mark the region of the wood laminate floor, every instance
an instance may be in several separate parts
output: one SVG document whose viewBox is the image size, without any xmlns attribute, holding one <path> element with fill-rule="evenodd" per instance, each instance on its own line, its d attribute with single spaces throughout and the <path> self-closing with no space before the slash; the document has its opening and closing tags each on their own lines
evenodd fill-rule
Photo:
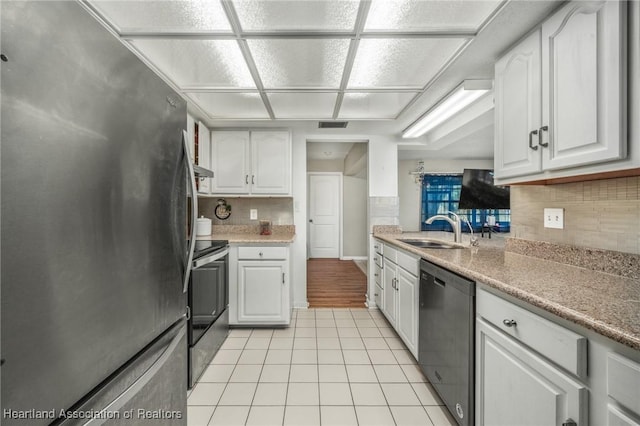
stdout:
<svg viewBox="0 0 640 426">
<path fill-rule="evenodd" d="M 310 307 L 355 307 L 360 308 L 365 306 L 367 283 L 366 277 L 362 270 L 352 261 L 344 261 L 337 259 L 309 259 L 307 265 L 307 296 Z"/>
</svg>

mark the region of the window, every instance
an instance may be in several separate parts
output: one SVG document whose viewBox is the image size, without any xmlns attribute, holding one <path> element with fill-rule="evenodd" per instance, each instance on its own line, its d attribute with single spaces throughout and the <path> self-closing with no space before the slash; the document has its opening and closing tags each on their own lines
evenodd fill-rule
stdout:
<svg viewBox="0 0 640 426">
<path fill-rule="evenodd" d="M 428 174 L 423 177 L 421 209 L 421 231 L 452 231 L 451 225 L 445 221 L 436 221 L 430 225 L 425 224 L 426 218 L 439 214 L 446 215 L 447 211 L 456 212 L 461 218 L 469 220 L 475 232 L 480 232 L 483 224 L 487 222 L 487 217 L 491 215 L 495 216 L 496 225 L 493 231 L 504 232 L 510 232 L 510 209 L 458 209 L 462 179 L 462 174 Z M 468 227 L 463 226 L 462 232 L 469 232 Z"/>
</svg>

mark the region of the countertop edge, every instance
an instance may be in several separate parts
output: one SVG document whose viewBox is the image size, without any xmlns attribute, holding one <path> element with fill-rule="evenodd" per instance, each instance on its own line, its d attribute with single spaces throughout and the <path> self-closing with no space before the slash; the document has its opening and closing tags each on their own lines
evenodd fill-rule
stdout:
<svg viewBox="0 0 640 426">
<path fill-rule="evenodd" d="M 256 243 L 271 244 L 290 244 L 294 242 L 297 234 L 288 234 L 262 235 L 238 233 L 230 234 L 225 234 L 217 233 L 204 237 L 197 237 L 201 239 L 222 240 L 228 240 L 230 244 L 236 245 L 239 244 L 252 244 Z"/>
<path fill-rule="evenodd" d="M 576 311 L 570 308 L 500 281 L 457 264 L 447 261 L 420 249 L 397 241 L 399 234 L 374 234 L 373 237 L 389 243 L 405 251 L 415 254 L 421 258 L 482 283 L 488 286 L 561 318 L 586 328 L 626 346 L 636 350 L 640 350 L 640 337 L 633 336 L 607 323 Z M 526 257 L 528 256 L 513 253 L 510 255 Z M 567 265 L 567 267 L 577 268 L 579 267 Z"/>
</svg>

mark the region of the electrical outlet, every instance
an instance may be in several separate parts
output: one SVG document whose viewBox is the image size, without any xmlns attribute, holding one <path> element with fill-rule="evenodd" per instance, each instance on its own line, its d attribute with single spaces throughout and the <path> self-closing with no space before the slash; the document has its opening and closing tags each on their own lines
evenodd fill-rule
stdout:
<svg viewBox="0 0 640 426">
<path fill-rule="evenodd" d="M 544 227 L 547 228 L 564 229 L 564 209 L 560 208 L 544 208 Z"/>
<path fill-rule="evenodd" d="M 257 220 L 258 216 L 258 212 L 257 209 L 250 209 L 250 220 Z"/>
</svg>

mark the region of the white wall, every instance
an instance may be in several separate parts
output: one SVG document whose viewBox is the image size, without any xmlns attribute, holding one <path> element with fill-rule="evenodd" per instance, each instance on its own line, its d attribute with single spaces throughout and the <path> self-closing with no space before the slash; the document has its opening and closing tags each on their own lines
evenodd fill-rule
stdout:
<svg viewBox="0 0 640 426">
<path fill-rule="evenodd" d="M 415 170 L 419 161 L 415 160 L 398 161 L 398 193 L 400 204 L 400 225 L 405 232 L 420 231 L 420 216 L 421 186 L 415 183 L 415 176 L 408 173 Z M 429 173 L 462 173 L 464 168 L 493 169 L 493 160 L 429 160 L 425 159 L 425 170 Z"/>
<path fill-rule="evenodd" d="M 350 176 L 343 176 L 343 257 L 362 257 L 367 256 L 367 180 Z"/>
<path fill-rule="evenodd" d="M 292 178 L 292 193 L 294 200 L 294 221 L 296 232 L 296 237 L 291 246 L 291 273 L 292 275 L 291 284 L 293 288 L 293 298 L 292 303 L 294 307 L 305 308 L 308 306 L 306 289 L 307 279 L 306 271 L 307 249 L 307 181 L 306 173 L 307 173 L 306 135 L 292 131 L 292 143 L 293 147 L 292 152 L 293 169 Z"/>
<path fill-rule="evenodd" d="M 307 172 L 338 172 L 342 173 L 344 169 L 344 160 L 307 160 Z"/>
<path fill-rule="evenodd" d="M 397 143 L 392 140 L 372 137 L 369 142 L 368 168 L 369 184 L 369 197 L 396 197 L 398 194 L 398 185 L 397 174 L 398 160 Z"/>
</svg>

